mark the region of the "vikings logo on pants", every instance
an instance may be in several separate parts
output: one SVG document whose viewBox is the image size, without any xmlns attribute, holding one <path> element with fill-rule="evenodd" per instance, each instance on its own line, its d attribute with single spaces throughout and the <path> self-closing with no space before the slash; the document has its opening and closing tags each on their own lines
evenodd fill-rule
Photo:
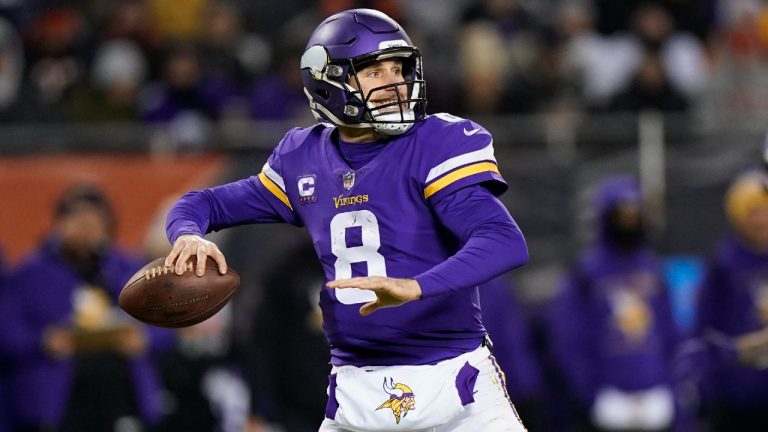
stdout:
<svg viewBox="0 0 768 432">
<path fill-rule="evenodd" d="M 401 417 L 405 417 L 409 411 L 415 409 L 415 397 L 412 391 L 407 385 L 400 383 L 395 384 L 390 376 L 389 385 L 384 377 L 383 386 L 384 391 L 390 395 L 389 399 L 382 403 L 376 410 L 384 408 L 391 408 L 394 416 L 395 416 L 396 424 L 399 424 Z"/>
</svg>

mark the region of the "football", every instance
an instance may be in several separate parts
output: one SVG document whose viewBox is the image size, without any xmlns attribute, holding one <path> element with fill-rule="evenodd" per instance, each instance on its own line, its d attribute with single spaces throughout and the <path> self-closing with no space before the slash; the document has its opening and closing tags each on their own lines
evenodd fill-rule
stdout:
<svg viewBox="0 0 768 432">
<path fill-rule="evenodd" d="M 120 293 L 118 302 L 120 307 L 131 316 L 143 322 L 154 326 L 175 328 L 192 326 L 209 318 L 224 307 L 237 290 L 241 277 L 230 267 L 224 275 L 219 273 L 217 264 L 211 257 L 207 258 L 205 275 L 198 277 L 195 272 L 196 257 L 192 256 L 187 262 L 185 272 L 181 275 L 174 274 L 172 267 L 164 267 L 165 257 L 157 258 L 143 267 L 131 277 Z"/>
</svg>

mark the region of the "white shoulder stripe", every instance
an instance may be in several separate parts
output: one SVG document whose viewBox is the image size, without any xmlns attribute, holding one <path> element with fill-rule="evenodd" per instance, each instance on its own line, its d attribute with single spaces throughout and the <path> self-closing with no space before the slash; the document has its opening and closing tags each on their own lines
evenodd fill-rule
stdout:
<svg viewBox="0 0 768 432">
<path fill-rule="evenodd" d="M 466 165 L 475 162 L 489 160 L 496 162 L 494 155 L 493 143 L 492 139 L 488 146 L 479 150 L 453 157 L 436 166 L 430 170 L 426 179 L 425 184 L 460 166 Z"/>
<path fill-rule="evenodd" d="M 270 167 L 268 163 L 265 163 L 262 170 L 268 178 L 278 185 L 283 192 L 287 191 L 286 190 L 285 185 L 283 178 L 274 170 Z"/>
</svg>

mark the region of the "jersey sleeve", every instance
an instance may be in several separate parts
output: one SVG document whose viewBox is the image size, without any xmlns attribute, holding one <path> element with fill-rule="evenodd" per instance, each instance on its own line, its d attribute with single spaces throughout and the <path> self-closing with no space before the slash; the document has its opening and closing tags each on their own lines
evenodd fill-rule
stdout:
<svg viewBox="0 0 768 432">
<path fill-rule="evenodd" d="M 290 133 L 273 152 L 258 175 L 230 183 L 187 193 L 178 200 L 170 210 L 166 219 L 166 233 L 172 244 L 182 234 L 192 234 L 203 235 L 209 232 L 243 224 L 283 222 L 302 227 L 303 223 L 294 210 L 287 196 L 281 170 L 281 145 L 289 137 Z"/>
<path fill-rule="evenodd" d="M 426 147 L 428 149 L 421 172 L 424 197 L 433 204 L 457 190 L 475 184 L 481 184 L 497 196 L 505 192 L 508 186 L 500 173 L 494 153 L 493 138 L 485 128 L 472 121 L 445 114 L 437 114 L 431 125 Z"/>
<path fill-rule="evenodd" d="M 476 286 L 512 269 L 524 265 L 528 260 L 528 252 L 524 237 L 513 219 L 502 203 L 487 190 L 477 184 L 457 191 L 436 204 L 433 209 L 441 223 L 458 239 L 462 246 L 454 255 L 423 273 L 415 277 L 422 290 L 422 297 L 426 298 Z"/>
<path fill-rule="evenodd" d="M 287 194 L 285 182 L 282 173 L 280 146 L 272 154 L 263 166 L 261 171 L 256 177 L 254 182 L 257 188 L 261 189 L 264 195 L 276 212 L 280 215 L 283 220 L 294 225 L 301 225 L 298 221 L 297 216 Z"/>
<path fill-rule="evenodd" d="M 316 147 L 317 141 L 321 139 L 324 132 L 328 127 L 322 124 L 317 124 L 309 128 L 294 128 L 287 133 L 273 152 L 256 178 L 258 187 L 264 190 L 271 204 L 283 219 L 287 222 L 297 226 L 304 226 L 295 207 L 300 198 L 298 189 L 294 186 L 288 191 L 285 179 L 295 179 L 304 167 L 314 159 L 313 155 L 307 153 L 306 148 Z"/>
</svg>

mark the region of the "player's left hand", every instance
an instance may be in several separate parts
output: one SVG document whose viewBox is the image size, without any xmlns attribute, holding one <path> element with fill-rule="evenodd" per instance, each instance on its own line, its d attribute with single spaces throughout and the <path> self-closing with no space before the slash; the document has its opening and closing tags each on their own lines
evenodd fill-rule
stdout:
<svg viewBox="0 0 768 432">
<path fill-rule="evenodd" d="M 365 316 L 370 314 L 381 308 L 392 307 L 398 306 L 411 301 L 420 299 L 422 294 L 421 289 L 417 281 L 413 279 L 402 279 L 377 276 L 359 277 L 341 280 L 332 281 L 327 284 L 328 288 L 336 289 L 355 288 L 373 291 L 376 295 L 376 300 L 365 304 L 359 310 L 361 315 Z"/>
</svg>

